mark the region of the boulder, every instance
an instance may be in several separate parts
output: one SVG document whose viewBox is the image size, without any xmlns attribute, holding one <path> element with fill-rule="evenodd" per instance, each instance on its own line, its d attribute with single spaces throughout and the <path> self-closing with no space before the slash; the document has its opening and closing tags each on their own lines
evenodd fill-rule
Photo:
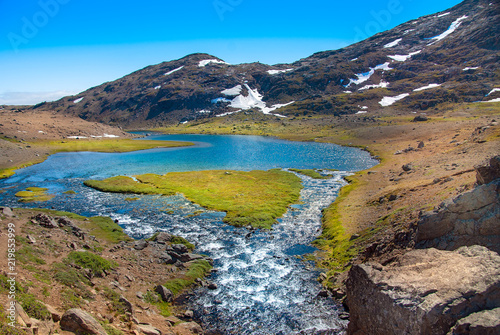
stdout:
<svg viewBox="0 0 500 335">
<path fill-rule="evenodd" d="M 413 122 L 424 122 L 429 120 L 427 116 L 421 115 L 417 115 L 419 116 L 415 116 L 415 119 L 414 117 Z"/>
<path fill-rule="evenodd" d="M 176 252 L 180 254 L 188 253 L 189 251 L 189 249 L 183 244 L 173 244 L 172 247 L 174 250 Z"/>
<path fill-rule="evenodd" d="M 489 164 L 485 165 L 475 166 L 477 183 L 480 185 L 491 183 L 493 181 L 500 178 L 500 155 L 490 158 Z"/>
<path fill-rule="evenodd" d="M 159 255 L 160 260 L 164 263 L 169 264 L 173 264 L 177 261 L 172 256 L 165 252 Z"/>
<path fill-rule="evenodd" d="M 173 294 L 170 290 L 165 287 L 161 285 L 159 285 L 155 287 L 155 292 L 157 292 L 161 297 L 163 301 L 167 302 L 171 302 L 173 299 Z"/>
<path fill-rule="evenodd" d="M 11 208 L 7 207 L 1 207 L 1 214 L 5 215 L 7 217 L 14 217 L 14 214 Z"/>
<path fill-rule="evenodd" d="M 142 250 L 146 248 L 149 245 L 147 241 L 143 239 L 135 241 L 134 245 L 134 249 L 138 250 Z"/>
<path fill-rule="evenodd" d="M 58 322 L 61 320 L 62 314 L 53 307 L 53 306 L 43 303 L 44 305 L 47 309 L 51 315 L 52 319 L 54 322 Z"/>
<path fill-rule="evenodd" d="M 171 241 L 172 237 L 172 235 L 165 232 L 161 232 L 155 237 L 154 241 L 160 244 L 166 244 L 166 243 Z"/>
<path fill-rule="evenodd" d="M 151 325 L 147 324 L 138 324 L 137 327 L 141 334 L 148 335 L 161 335 L 161 331 L 157 329 Z"/>
<path fill-rule="evenodd" d="M 347 303 L 350 313 L 350 321 L 347 334 L 371 334 L 375 335 L 398 334 L 447 334 L 458 321 L 479 312 L 500 306 L 500 255 L 482 246 L 461 247 L 453 252 L 434 249 L 414 250 L 408 252 L 385 266 L 373 263 L 356 265 L 351 268 L 347 282 Z"/>
<path fill-rule="evenodd" d="M 170 326 L 173 326 L 182 322 L 183 321 L 175 316 L 168 316 L 170 317 L 166 317 L 165 320 Z"/>
<path fill-rule="evenodd" d="M 500 334 L 500 308 L 496 308 L 492 310 L 486 310 L 474 313 L 458 321 L 452 329 L 448 334 L 449 335 L 495 335 Z"/>
<path fill-rule="evenodd" d="M 91 315 L 84 311 L 78 308 L 74 308 L 66 311 L 63 315 L 60 322 L 60 326 L 62 330 L 70 331 L 79 334 L 103 335 L 107 335 L 106 331 L 103 328 Z"/>
<path fill-rule="evenodd" d="M 59 228 L 59 226 L 57 222 L 51 217 L 45 214 L 41 213 L 38 213 L 34 218 L 33 216 L 32 221 L 46 228 Z"/>
<path fill-rule="evenodd" d="M 406 164 L 402 166 L 403 171 L 407 172 L 412 170 L 413 168 L 414 167 L 410 164 Z"/>
<path fill-rule="evenodd" d="M 489 184 L 479 186 L 472 190 L 456 197 L 445 201 L 435 210 L 421 214 L 418 222 L 416 239 L 417 247 L 422 248 L 432 247 L 445 250 L 454 250 L 462 246 L 479 245 L 486 246 L 492 250 L 500 252 L 500 178 Z"/>
<path fill-rule="evenodd" d="M 130 313 L 133 314 L 133 307 L 132 303 L 128 300 L 122 295 L 119 297 L 119 301 L 121 305 L 125 308 L 125 311 Z"/>
</svg>

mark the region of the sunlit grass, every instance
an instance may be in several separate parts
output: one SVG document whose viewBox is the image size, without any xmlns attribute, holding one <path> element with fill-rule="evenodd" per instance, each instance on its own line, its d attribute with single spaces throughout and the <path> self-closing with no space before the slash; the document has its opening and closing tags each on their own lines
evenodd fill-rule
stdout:
<svg viewBox="0 0 500 335">
<path fill-rule="evenodd" d="M 270 228 L 275 223 L 276 219 L 285 213 L 289 205 L 298 201 L 302 187 L 300 178 L 291 173 L 275 169 L 268 171 L 227 171 L 223 170 L 186 172 L 175 172 L 164 175 L 147 174 L 134 177 L 137 181 L 129 177 L 119 176 L 100 181 L 94 180 L 85 181 L 85 185 L 108 192 L 170 195 L 178 193 L 182 193 L 187 199 L 209 209 L 226 212 L 225 222 L 232 225 L 239 226 L 250 225 L 257 228 Z"/>
</svg>

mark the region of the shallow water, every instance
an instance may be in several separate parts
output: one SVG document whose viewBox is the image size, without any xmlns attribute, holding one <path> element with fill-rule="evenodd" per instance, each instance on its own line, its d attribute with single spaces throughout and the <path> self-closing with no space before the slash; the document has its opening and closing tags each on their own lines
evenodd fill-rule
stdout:
<svg viewBox="0 0 500 335">
<path fill-rule="evenodd" d="M 190 148 L 149 150 L 123 154 L 69 153 L 52 155 L 46 162 L 18 171 L 14 177 L 0 181 L 0 203 L 11 206 L 46 207 L 75 212 L 84 215 L 106 215 L 118 220 L 127 233 L 136 238 L 147 237 L 157 231 L 166 231 L 184 237 L 198 245 L 196 251 L 213 257 L 217 271 L 209 279 L 218 285 L 218 290 L 199 289 L 189 302 L 196 315 L 210 332 L 224 334 L 337 334 L 343 331 L 346 323 L 338 318 L 338 306 L 331 300 L 317 297 L 321 287 L 316 280 L 319 274 L 310 263 L 301 260 L 300 256 L 315 250 L 310 244 L 321 232 L 321 210 L 332 202 L 343 183 L 342 176 L 351 171 L 367 168 L 377 164 L 367 153 L 357 149 L 340 147 L 331 144 L 290 142 L 266 137 L 248 136 L 157 135 L 151 138 L 193 141 L 198 145 Z M 302 176 L 304 187 L 301 193 L 301 203 L 292 206 L 272 231 L 254 231 L 228 226 L 222 222 L 224 213 L 203 210 L 200 206 L 191 203 L 180 195 L 167 197 L 157 196 L 138 196 L 139 200 L 132 202 L 126 201 L 127 195 L 104 193 L 85 187 L 83 181 L 90 178 L 102 178 L 123 174 L 160 173 L 209 169 L 266 170 L 271 168 L 304 168 L 337 169 L 345 172 L 323 172 L 334 175 L 333 179 L 317 180 Z M 48 203 L 18 204 L 14 193 L 30 186 L 46 187 L 57 196 Z M 63 194 L 68 190 L 76 191 L 73 195 Z M 191 214 L 201 210 L 201 214 L 195 216 Z"/>
</svg>

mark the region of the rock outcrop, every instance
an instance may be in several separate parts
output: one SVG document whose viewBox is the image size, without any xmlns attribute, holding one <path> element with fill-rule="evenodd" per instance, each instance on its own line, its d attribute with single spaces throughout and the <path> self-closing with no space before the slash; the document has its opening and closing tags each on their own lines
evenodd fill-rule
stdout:
<svg viewBox="0 0 500 335">
<path fill-rule="evenodd" d="M 433 247 L 444 250 L 454 250 L 462 246 L 479 245 L 486 246 L 492 250 L 500 253 L 500 156 L 491 157 L 489 164 L 476 167 L 478 187 L 444 202 L 437 209 L 422 214 L 419 219 L 416 237 L 417 248 L 423 248 Z"/>
<path fill-rule="evenodd" d="M 77 334 L 106 335 L 107 335 L 106 331 L 103 328 L 91 315 L 81 309 L 75 308 L 66 311 L 62 317 L 60 323 L 61 329 L 73 332 Z"/>
<path fill-rule="evenodd" d="M 413 250 L 401 256 L 393 262 L 384 266 L 377 263 L 370 263 L 352 266 L 347 283 L 347 302 L 351 315 L 348 334 L 368 334 L 372 335 L 405 334 L 463 334 L 462 330 L 472 326 L 478 329 L 482 327 L 495 329 L 498 321 L 488 323 L 488 319 L 500 305 L 500 255 L 481 246 L 461 247 L 455 251 L 444 251 L 435 249 Z"/>
<path fill-rule="evenodd" d="M 500 179 L 488 184 L 479 186 L 469 192 L 464 193 L 452 199 L 445 201 L 436 210 L 422 214 L 418 224 L 416 241 L 419 248 L 424 248 L 433 247 L 444 250 L 454 250 L 462 246 L 479 245 L 483 245 L 500 253 Z"/>
</svg>

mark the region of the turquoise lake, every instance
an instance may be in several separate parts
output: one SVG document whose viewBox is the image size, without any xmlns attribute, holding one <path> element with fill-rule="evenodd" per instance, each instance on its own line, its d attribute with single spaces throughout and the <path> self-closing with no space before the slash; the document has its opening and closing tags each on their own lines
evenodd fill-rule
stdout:
<svg viewBox="0 0 500 335">
<path fill-rule="evenodd" d="M 164 231 L 187 238 L 196 245 L 196 251 L 211 256 L 217 271 L 208 278 L 218 286 L 217 290 L 197 289 L 187 303 L 209 334 L 343 334 L 347 322 L 337 317 L 343 308 L 332 299 L 318 298 L 321 287 L 317 280 L 320 272 L 309 262 L 302 261 L 299 257 L 316 249 L 310 244 L 321 232 L 321 211 L 334 201 L 341 187 L 345 185 L 343 178 L 351 172 L 369 168 L 378 163 L 365 151 L 324 143 L 285 141 L 269 137 L 249 136 L 186 135 L 161 135 L 153 134 L 148 139 L 194 142 L 195 146 L 182 148 L 158 149 L 116 154 L 96 153 L 62 153 L 51 156 L 43 163 L 17 171 L 15 176 L 0 181 L 0 204 L 15 207 L 42 207 L 74 212 L 85 216 L 104 215 L 117 220 L 127 233 L 135 238 L 148 237 L 158 231 Z M 126 201 L 127 195 L 100 192 L 84 186 L 83 181 L 87 179 L 99 179 L 117 175 L 133 175 L 147 173 L 164 174 L 168 172 L 219 169 L 246 170 L 267 170 L 274 168 L 296 168 L 319 169 L 325 174 L 332 175 L 331 179 L 317 180 L 300 174 L 304 187 L 299 204 L 293 205 L 271 230 L 257 230 L 250 233 L 247 229 L 228 226 L 221 221 L 225 213 L 210 211 L 190 202 L 181 195 L 165 196 L 139 195 L 137 202 Z M 14 195 L 18 191 L 31 186 L 45 187 L 56 197 L 48 202 L 27 204 L 19 203 Z M 70 189 L 77 194 L 65 194 Z"/>
</svg>

